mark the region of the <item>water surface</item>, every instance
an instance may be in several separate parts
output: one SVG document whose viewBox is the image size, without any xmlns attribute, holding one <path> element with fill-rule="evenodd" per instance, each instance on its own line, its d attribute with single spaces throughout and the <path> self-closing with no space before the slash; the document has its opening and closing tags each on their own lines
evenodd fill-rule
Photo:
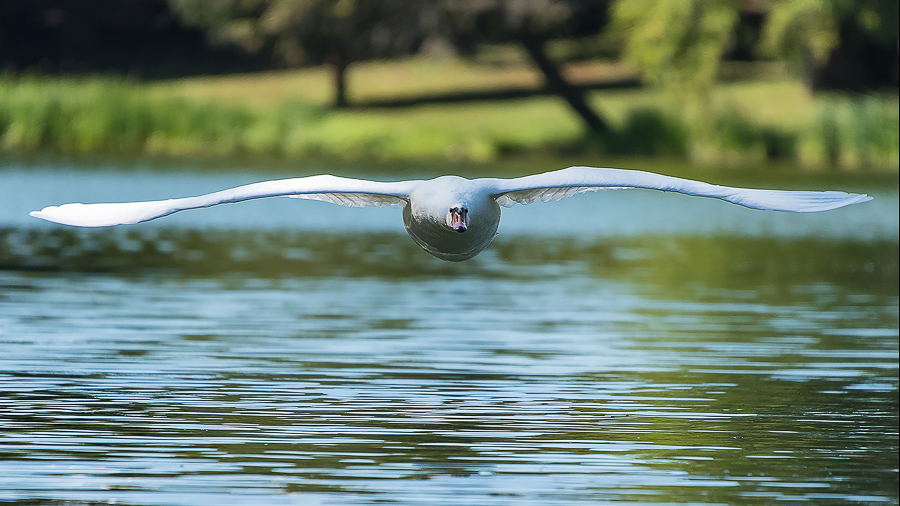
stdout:
<svg viewBox="0 0 900 506">
<path fill-rule="evenodd" d="M 183 196 L 257 180 L 256 174 L 142 171 L 100 172 L 29 166 L 0 170 L 0 384 L 0 500 L 138 504 L 431 504 L 518 505 L 622 503 L 898 503 L 898 239 L 896 187 L 857 184 L 877 200 L 840 211 L 811 215 L 756 212 L 709 200 L 642 191 L 611 192 L 505 210 L 500 235 L 490 248 L 470 262 L 450 264 L 429 257 L 405 236 L 397 209 L 346 209 L 322 203 L 277 199 L 185 213 L 135 227 L 81 231 L 28 219 L 26 211 L 61 202 Z"/>
</svg>

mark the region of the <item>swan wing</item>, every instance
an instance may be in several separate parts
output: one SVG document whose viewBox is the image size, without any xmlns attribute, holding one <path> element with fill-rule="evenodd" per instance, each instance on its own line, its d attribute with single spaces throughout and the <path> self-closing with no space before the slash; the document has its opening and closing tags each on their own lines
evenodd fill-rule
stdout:
<svg viewBox="0 0 900 506">
<path fill-rule="evenodd" d="M 154 201 L 91 204 L 73 203 L 56 206 L 49 206 L 39 211 L 30 212 L 30 216 L 61 224 L 85 227 L 97 227 L 139 223 L 165 216 L 180 211 L 267 197 L 283 196 L 319 200 L 354 207 L 370 205 L 379 206 L 389 205 L 402 206 L 419 181 L 382 182 L 345 178 L 327 175 L 276 180 L 254 183 L 200 196 Z"/>
<path fill-rule="evenodd" d="M 636 170 L 584 167 L 571 167 L 566 169 L 512 179 L 491 179 L 493 196 L 500 206 L 510 207 L 517 203 L 526 204 L 539 200 L 546 202 L 582 193 L 603 190 L 638 188 L 675 192 L 696 196 L 715 198 L 754 209 L 794 212 L 813 212 L 824 211 L 873 200 L 870 196 L 836 191 L 792 191 L 738 188 L 708 184 L 703 182 Z"/>
</svg>

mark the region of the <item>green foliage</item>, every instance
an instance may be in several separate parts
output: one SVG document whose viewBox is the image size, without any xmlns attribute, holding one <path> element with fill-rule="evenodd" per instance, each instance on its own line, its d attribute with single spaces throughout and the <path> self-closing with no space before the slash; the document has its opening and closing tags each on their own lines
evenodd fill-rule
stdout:
<svg viewBox="0 0 900 506">
<path fill-rule="evenodd" d="M 167 0 L 170 6 L 186 23 L 196 26 L 214 30 L 222 28 L 234 20 L 253 16 L 257 10 L 261 0 L 218 0 L 213 2 L 197 0 Z"/>
<path fill-rule="evenodd" d="M 619 0 L 612 5 L 613 32 L 625 41 L 624 59 L 645 72 L 646 77 L 657 85 L 678 87 L 703 92 L 707 91 L 715 80 L 720 59 L 737 20 L 739 2 L 735 0 Z"/>
<path fill-rule="evenodd" d="M 793 68 L 803 70 L 812 61 L 821 64 L 826 60 L 830 51 L 837 45 L 839 37 L 837 22 L 841 4 L 847 4 L 845 0 L 773 0 L 764 31 L 764 49 L 790 63 Z"/>
<path fill-rule="evenodd" d="M 728 153 L 734 154 L 737 159 L 762 161 L 792 160 L 796 153 L 797 135 L 784 129 L 769 125 L 762 125 L 752 121 L 735 109 L 727 109 L 715 118 L 711 141 L 713 148 L 720 152 L 720 157 L 727 157 Z"/>
<path fill-rule="evenodd" d="M 900 2 L 896 0 L 771 0 L 764 3 L 767 8 L 759 50 L 784 62 L 794 73 L 805 78 L 809 89 L 827 84 L 858 90 L 897 82 L 881 66 L 896 66 L 897 20 Z M 617 0 L 612 6 L 612 36 L 624 42 L 624 59 L 643 71 L 649 82 L 659 86 L 674 87 L 703 98 L 716 79 L 722 55 L 732 38 L 743 2 L 736 0 Z M 821 75 L 821 71 L 833 65 L 830 72 L 848 72 L 850 60 L 863 67 L 855 70 L 860 76 L 836 78 Z M 833 52 L 840 46 L 841 52 Z"/>
<path fill-rule="evenodd" d="M 872 96 L 841 100 L 834 98 L 826 101 L 821 105 L 815 127 L 806 132 L 802 141 L 804 148 L 800 158 L 808 164 L 857 169 L 869 169 L 874 167 L 891 166 L 896 167 L 900 156 L 900 116 L 896 104 Z"/>
<path fill-rule="evenodd" d="M 768 16 L 763 35 L 763 50 L 788 62 L 795 71 L 806 72 L 810 64 L 824 65 L 832 49 L 838 45 L 842 26 L 853 25 L 876 40 L 892 45 L 896 44 L 898 32 L 898 2 L 894 0 L 771 0 Z"/>
<path fill-rule="evenodd" d="M 672 115 L 667 115 L 657 108 L 647 107 L 639 107 L 629 112 L 628 116 L 625 122 L 620 128 L 616 129 L 609 150 L 612 154 L 650 156 L 684 156 L 687 151 L 689 132 L 686 124 Z"/>
<path fill-rule="evenodd" d="M 292 104 L 266 111 L 251 111 L 245 108 L 203 103 L 177 97 L 156 98 L 139 85 L 119 80 L 18 80 L 6 78 L 0 80 L 0 150 L 11 152 L 52 151 L 70 153 L 148 153 L 189 154 L 252 152 L 276 152 L 282 148 L 289 130 L 297 119 L 314 118 L 318 113 L 315 107 L 304 104 Z"/>
<path fill-rule="evenodd" d="M 430 18 L 419 14 L 434 6 L 421 0 L 389 0 L 369 1 L 347 0 L 226 0 L 211 2 L 207 0 L 169 0 L 175 12 L 186 22 L 207 30 L 213 41 L 234 43 L 251 52 L 257 52 L 265 48 L 272 51 L 286 63 L 292 65 L 323 62 L 340 58 L 350 61 L 378 56 L 388 56 L 413 52 L 424 37 L 425 27 L 422 20 Z"/>
</svg>

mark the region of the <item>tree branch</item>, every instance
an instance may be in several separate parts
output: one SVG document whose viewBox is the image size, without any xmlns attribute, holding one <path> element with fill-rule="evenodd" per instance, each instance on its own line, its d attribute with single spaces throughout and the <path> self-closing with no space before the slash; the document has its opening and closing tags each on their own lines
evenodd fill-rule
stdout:
<svg viewBox="0 0 900 506">
<path fill-rule="evenodd" d="M 582 90 L 568 83 L 555 65 L 549 58 L 546 53 L 543 40 L 531 36 L 527 34 L 521 34 L 520 41 L 533 62 L 544 75 L 549 89 L 562 97 L 584 122 L 590 131 L 602 135 L 607 135 L 611 132 L 608 124 L 596 113 L 587 101 Z"/>
</svg>

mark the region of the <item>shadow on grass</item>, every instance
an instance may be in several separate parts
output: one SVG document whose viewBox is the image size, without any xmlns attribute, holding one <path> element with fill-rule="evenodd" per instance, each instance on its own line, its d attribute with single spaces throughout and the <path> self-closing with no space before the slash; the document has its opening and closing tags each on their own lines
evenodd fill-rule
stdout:
<svg viewBox="0 0 900 506">
<path fill-rule="evenodd" d="M 543 87 L 516 87 L 500 89 L 464 90 L 449 93 L 427 94 L 409 97 L 369 100 L 352 103 L 348 108 L 355 109 L 399 108 L 410 107 L 431 104 L 451 104 L 471 102 L 494 101 L 529 98 L 539 96 L 546 96 L 555 94 L 552 90 L 545 86 Z M 637 79 L 619 79 L 621 80 L 601 81 L 582 84 L 574 86 L 583 91 L 626 89 L 640 88 L 641 82 Z"/>
</svg>

